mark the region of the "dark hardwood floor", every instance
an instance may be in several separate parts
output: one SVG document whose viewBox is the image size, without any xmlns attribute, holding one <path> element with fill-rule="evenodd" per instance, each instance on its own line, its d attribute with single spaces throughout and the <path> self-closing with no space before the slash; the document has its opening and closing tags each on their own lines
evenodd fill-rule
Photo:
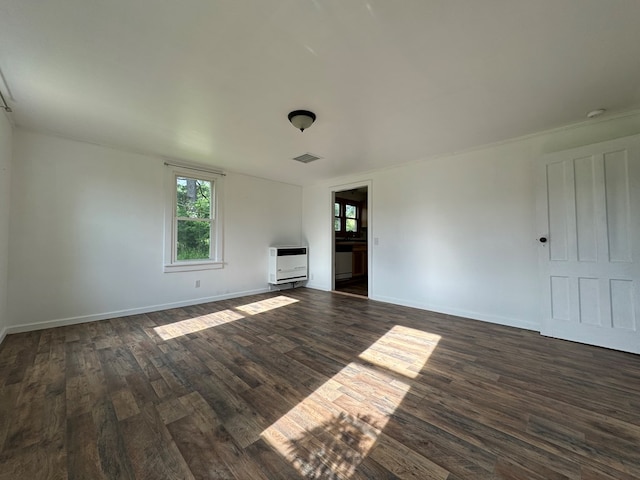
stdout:
<svg viewBox="0 0 640 480">
<path fill-rule="evenodd" d="M 342 293 L 346 293 L 359 296 L 368 297 L 368 279 L 366 275 L 344 280 L 335 280 L 335 291 Z"/>
<path fill-rule="evenodd" d="M 627 480 L 640 478 L 640 356 L 545 338 L 530 332 L 313 290 L 297 289 L 179 309 L 8 336 L 0 349 L 0 479 L 285 479 L 302 478 L 405 479 L 541 479 Z"/>
</svg>

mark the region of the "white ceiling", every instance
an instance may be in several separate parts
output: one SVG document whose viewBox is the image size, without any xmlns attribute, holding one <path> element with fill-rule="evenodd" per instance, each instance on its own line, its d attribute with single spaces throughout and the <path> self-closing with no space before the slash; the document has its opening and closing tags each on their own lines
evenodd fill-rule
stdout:
<svg viewBox="0 0 640 480">
<path fill-rule="evenodd" d="M 79 0 L 2 0 L 0 7 L 0 68 L 6 84 L 0 87 L 14 110 L 13 119 L 18 126 L 142 152 L 219 166 L 230 170 L 302 185 L 341 175 L 369 170 L 477 146 L 580 121 L 589 110 L 602 107 L 611 112 L 640 108 L 640 0 Z M 286 120 L 289 110 L 310 109 L 318 115 L 316 123 L 302 134 Z M 308 152 L 324 157 L 305 166 L 290 158 Z"/>
</svg>

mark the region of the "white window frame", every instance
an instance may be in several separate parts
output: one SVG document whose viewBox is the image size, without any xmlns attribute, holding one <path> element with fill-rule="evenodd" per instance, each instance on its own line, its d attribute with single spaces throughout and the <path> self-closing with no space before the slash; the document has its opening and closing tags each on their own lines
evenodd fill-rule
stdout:
<svg viewBox="0 0 640 480">
<path fill-rule="evenodd" d="M 166 195 L 164 231 L 164 262 L 163 269 L 165 273 L 220 269 L 224 267 L 223 254 L 223 200 L 224 174 L 215 172 L 202 167 L 192 167 L 166 164 L 165 187 Z M 212 233 L 214 240 L 211 246 L 211 258 L 207 259 L 187 260 L 177 260 L 177 221 L 176 182 L 178 177 L 185 177 L 212 182 L 213 212 L 214 217 Z"/>
</svg>

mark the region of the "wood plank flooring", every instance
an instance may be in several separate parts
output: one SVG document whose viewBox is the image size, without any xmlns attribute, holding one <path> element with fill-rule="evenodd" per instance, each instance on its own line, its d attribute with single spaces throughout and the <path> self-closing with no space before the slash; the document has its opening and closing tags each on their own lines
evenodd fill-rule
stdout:
<svg viewBox="0 0 640 480">
<path fill-rule="evenodd" d="M 640 357 L 542 337 L 535 333 L 314 290 L 297 289 L 191 307 L 8 336 L 0 349 L 0 479 L 334 479 L 540 479 L 629 480 L 640 478 Z"/>
<path fill-rule="evenodd" d="M 368 297 L 368 279 L 366 275 L 355 278 L 343 280 L 335 280 L 335 291 L 339 292 Z"/>
</svg>

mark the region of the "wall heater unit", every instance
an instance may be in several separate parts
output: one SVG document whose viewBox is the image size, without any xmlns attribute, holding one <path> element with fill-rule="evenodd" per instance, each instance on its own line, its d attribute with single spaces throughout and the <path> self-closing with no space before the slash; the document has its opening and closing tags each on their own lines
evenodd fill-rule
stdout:
<svg viewBox="0 0 640 480">
<path fill-rule="evenodd" d="M 269 247 L 269 271 L 268 280 L 270 284 L 278 284 L 291 283 L 308 280 L 308 248 L 301 246 L 279 246 L 279 247 Z"/>
</svg>

